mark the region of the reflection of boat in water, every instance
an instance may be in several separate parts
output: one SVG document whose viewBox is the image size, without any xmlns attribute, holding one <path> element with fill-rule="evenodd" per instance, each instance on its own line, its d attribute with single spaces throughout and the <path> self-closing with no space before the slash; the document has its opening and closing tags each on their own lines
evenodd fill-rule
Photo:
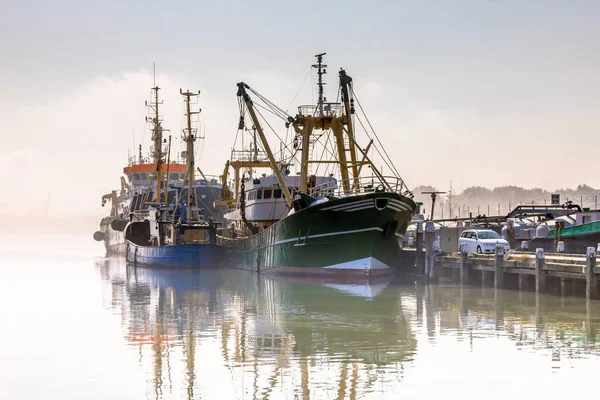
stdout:
<svg viewBox="0 0 600 400">
<path fill-rule="evenodd" d="M 386 292 L 389 282 L 359 285 L 329 283 L 324 285 L 249 274 L 238 270 L 182 270 L 135 268 L 117 259 L 108 259 L 98 266 L 107 285 L 107 305 L 121 313 L 125 338 L 131 344 L 139 347 L 139 351 L 148 361 L 149 373 L 154 375 L 153 382 L 166 390 L 165 380 L 167 357 L 172 377 L 183 374 L 185 383 L 193 374 L 195 382 L 190 390 L 194 392 L 210 384 L 210 379 L 203 378 L 200 363 L 189 358 L 202 352 L 190 349 L 205 346 L 204 354 L 218 344 L 220 362 L 210 361 L 211 373 L 219 374 L 219 366 L 225 365 L 234 387 L 257 385 L 256 392 L 265 394 L 273 391 L 277 376 L 285 368 L 304 376 L 306 389 L 321 376 L 314 366 L 317 359 L 330 358 L 340 369 L 339 373 L 354 374 L 363 381 L 367 381 L 369 372 L 378 366 L 395 366 L 412 359 L 416 344 L 408 322 L 403 316 L 400 303 Z M 180 373 L 173 370 L 176 365 L 184 370 Z M 256 364 L 256 377 L 250 374 Z"/>
<path fill-rule="evenodd" d="M 592 305 L 589 309 L 581 299 L 561 299 L 527 293 L 480 291 L 453 285 L 419 286 L 404 286 L 392 281 L 368 285 L 337 283 L 318 284 L 298 277 L 252 275 L 238 270 L 213 270 L 177 271 L 165 269 L 143 269 L 126 266 L 122 259 L 110 259 L 101 263 L 98 268 L 106 285 L 105 304 L 119 314 L 125 338 L 139 353 L 140 364 L 151 377 L 154 393 L 187 393 L 187 398 L 256 398 L 290 394 L 290 390 L 304 398 L 330 398 L 333 391 L 351 398 L 363 397 L 381 384 L 382 390 L 392 389 L 403 376 L 396 372 L 418 357 L 416 340 L 433 341 L 442 336 L 454 335 L 457 341 L 508 340 L 517 346 L 547 352 L 549 347 L 568 356 L 598 353 L 597 347 L 588 342 L 595 340 L 599 319 Z"/>
</svg>

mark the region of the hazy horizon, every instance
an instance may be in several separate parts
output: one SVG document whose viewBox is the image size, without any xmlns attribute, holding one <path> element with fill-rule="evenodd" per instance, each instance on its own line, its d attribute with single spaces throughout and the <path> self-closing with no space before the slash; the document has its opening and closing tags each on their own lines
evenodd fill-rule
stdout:
<svg viewBox="0 0 600 400">
<path fill-rule="evenodd" d="M 140 142 L 147 153 L 150 138 L 144 119 L 153 79 L 152 62 L 157 64 L 157 83 L 162 89 L 164 125 L 176 139 L 180 134 L 183 115 L 179 89 L 200 90 L 201 119 L 206 135 L 197 163 L 208 174 L 220 175 L 234 141 L 238 118 L 235 83 L 245 81 L 283 109 L 287 108 L 302 85 L 292 106 L 314 102 L 313 73 L 302 86 L 317 53 L 327 52 L 327 94 L 334 98 L 338 70 L 341 66 L 354 78 L 355 89 L 371 121 L 408 186 L 431 185 L 446 191 L 451 183 L 456 191 L 471 186 L 492 187 L 510 185 L 551 190 L 584 184 L 600 187 L 593 165 L 599 121 L 600 55 L 595 51 L 600 43 L 600 3 L 581 1 L 567 4 L 559 1 L 445 2 L 422 4 L 351 1 L 341 8 L 333 3 L 308 2 L 301 6 L 267 2 L 203 4 L 197 3 L 84 4 L 73 1 L 50 4 L 35 2 L 5 4 L 0 31 L 3 62 L 0 66 L 0 116 L 3 122 L 0 161 L 3 181 L 13 194 L 0 198 L 0 205 L 12 212 L 43 210 L 50 192 L 50 210 L 57 215 L 101 215 L 108 212 L 100 206 L 101 196 L 117 188 L 128 155 Z M 314 19 L 314 12 L 336 18 Z"/>
</svg>

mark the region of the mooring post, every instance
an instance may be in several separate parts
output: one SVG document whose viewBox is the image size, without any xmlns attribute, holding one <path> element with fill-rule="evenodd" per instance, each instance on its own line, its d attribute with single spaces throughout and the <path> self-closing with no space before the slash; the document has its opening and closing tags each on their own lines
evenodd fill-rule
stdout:
<svg viewBox="0 0 600 400">
<path fill-rule="evenodd" d="M 594 271 L 596 264 L 596 249 L 593 247 L 588 247 L 586 255 L 586 299 L 591 299 L 597 297 L 597 277 Z"/>
<path fill-rule="evenodd" d="M 525 286 L 525 282 L 527 277 L 527 275 L 523 274 L 518 274 L 518 287 L 519 291 L 522 291 L 524 286 Z"/>
<path fill-rule="evenodd" d="M 536 292 L 541 293 L 545 292 L 546 288 L 546 274 L 544 269 L 545 263 L 545 254 L 543 248 L 537 248 L 536 251 L 535 267 L 536 269 Z"/>
<path fill-rule="evenodd" d="M 496 289 L 501 289 L 503 286 L 503 267 L 504 262 L 503 258 L 504 254 L 504 248 L 502 244 L 497 244 L 495 248 L 495 256 L 494 260 L 495 272 L 494 284 Z"/>
<path fill-rule="evenodd" d="M 425 275 L 423 259 L 423 223 L 417 223 L 416 236 L 416 266 L 418 273 L 422 273 Z"/>
<path fill-rule="evenodd" d="M 460 246 L 460 283 L 463 284 L 467 284 L 469 280 L 469 273 L 467 261 L 468 259 L 468 253 L 466 247 L 464 244 Z"/>
<path fill-rule="evenodd" d="M 426 279 L 431 280 L 435 280 L 435 267 L 434 263 L 435 259 L 434 251 L 435 231 L 435 227 L 433 221 L 427 221 L 425 228 L 425 247 L 426 251 L 425 258 L 425 271 Z"/>
</svg>

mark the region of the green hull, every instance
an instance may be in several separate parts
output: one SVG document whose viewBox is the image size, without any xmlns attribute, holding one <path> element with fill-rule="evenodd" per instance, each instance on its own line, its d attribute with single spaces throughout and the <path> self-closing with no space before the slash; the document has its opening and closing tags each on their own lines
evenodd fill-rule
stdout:
<svg viewBox="0 0 600 400">
<path fill-rule="evenodd" d="M 249 238 L 229 240 L 223 238 L 220 242 L 231 250 L 236 267 L 263 273 L 298 274 L 306 275 L 317 274 L 355 276 L 373 276 L 394 273 L 391 267 L 397 259 L 399 250 L 399 238 L 406 230 L 417 206 L 412 200 L 396 193 L 371 193 L 332 200 L 318 204 L 313 204 L 282 219 L 270 227 Z"/>
</svg>

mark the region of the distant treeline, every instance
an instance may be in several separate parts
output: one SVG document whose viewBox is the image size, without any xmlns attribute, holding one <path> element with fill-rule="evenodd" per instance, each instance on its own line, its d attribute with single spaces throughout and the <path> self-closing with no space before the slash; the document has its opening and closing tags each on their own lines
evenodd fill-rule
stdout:
<svg viewBox="0 0 600 400">
<path fill-rule="evenodd" d="M 571 201 L 577 204 L 594 209 L 598 207 L 599 190 L 583 184 L 574 189 L 557 189 L 553 191 L 549 191 L 539 188 L 526 189 L 518 186 L 504 186 L 491 189 L 480 186 L 469 187 L 460 193 L 447 194 L 439 194 L 436 201 L 435 218 L 445 218 L 452 217 L 466 217 L 470 213 L 474 215 L 504 215 L 519 204 L 551 204 L 551 194 L 560 194 L 560 204 Z M 439 190 L 432 186 L 422 185 L 413 189 L 416 201 L 421 201 L 428 217 L 430 213 L 431 201 L 431 195 L 422 193 Z"/>
</svg>

